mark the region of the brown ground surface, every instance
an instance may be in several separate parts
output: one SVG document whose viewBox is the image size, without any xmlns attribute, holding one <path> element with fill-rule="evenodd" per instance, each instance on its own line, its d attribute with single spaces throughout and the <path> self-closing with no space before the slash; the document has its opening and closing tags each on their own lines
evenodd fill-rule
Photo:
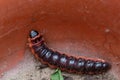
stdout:
<svg viewBox="0 0 120 80">
<path fill-rule="evenodd" d="M 39 62 L 34 62 L 34 59 L 31 59 L 32 55 L 31 55 L 26 59 L 25 59 L 25 55 L 29 55 L 31 53 L 29 52 L 24 52 L 28 50 L 27 43 L 28 32 L 32 29 L 35 29 L 43 33 L 48 46 L 54 49 L 71 55 L 71 54 L 76 56 L 80 55 L 81 56 L 85 56 L 95 58 L 99 58 L 104 59 L 112 64 L 112 68 L 109 73 L 106 74 L 105 77 L 105 80 L 115 80 L 112 78 L 116 78 L 119 80 L 120 70 L 120 19 L 120 5 L 119 0 L 96 0 L 98 1 L 92 0 L 76 0 L 72 1 L 66 0 L 67 1 L 61 0 L 9 0 L 1 0 L 0 3 L 0 51 L 1 49 L 0 58 L 0 71 L 1 77 L 5 77 L 0 79 L 4 80 L 8 80 L 13 77 L 13 72 L 11 72 L 12 75 L 8 74 L 12 71 L 18 72 L 18 74 L 16 73 L 14 77 L 18 80 L 19 76 L 23 78 L 20 80 L 29 80 L 26 76 L 30 78 L 30 74 L 43 75 L 39 70 L 34 69 L 35 66 L 39 64 Z M 90 80 L 88 79 L 92 77 L 87 75 L 85 76 L 80 76 L 71 74 L 74 78 L 74 76 L 78 76 L 81 80 Z M 49 68 L 45 69 L 46 73 L 54 71 Z M 26 65 L 25 62 L 33 64 L 29 71 L 29 65 L 31 64 Z M 37 76 L 38 78 L 34 78 L 33 80 L 40 80 L 38 79 L 45 76 Z M 103 80 L 100 76 L 104 76 L 104 75 L 99 75 L 99 76 L 100 77 L 96 80 Z M 93 76 L 91 80 L 95 77 L 96 78 L 97 76 Z M 21 68 L 20 69 L 20 73 L 19 71 L 19 67 L 23 67 Z M 44 74 L 49 76 L 51 74 Z M 28 76 L 26 75 L 21 75 L 24 74 L 28 74 Z M 77 77 L 74 80 L 78 80 Z M 32 77 L 37 77 L 35 75 Z M 7 76 L 11 76 L 9 77 L 7 79 Z M 68 75 L 70 74 L 65 73 Z"/>
<path fill-rule="evenodd" d="M 56 70 L 52 69 L 48 68 L 49 67 L 45 68 L 41 68 L 42 64 L 32 56 L 31 52 L 28 50 L 25 51 L 25 56 L 24 58 L 17 66 L 10 70 L 4 73 L 2 78 L 0 80 L 50 80 L 50 75 Z M 72 77 L 73 79 L 74 80 L 118 80 L 110 73 L 103 74 L 97 75 L 81 75 L 71 74 L 64 72 L 62 72 L 62 74 L 68 77 Z"/>
</svg>

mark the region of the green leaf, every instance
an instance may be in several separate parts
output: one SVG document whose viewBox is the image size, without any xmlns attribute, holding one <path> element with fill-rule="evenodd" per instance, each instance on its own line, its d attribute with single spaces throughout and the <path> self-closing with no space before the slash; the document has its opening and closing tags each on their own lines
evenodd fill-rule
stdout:
<svg viewBox="0 0 120 80">
<path fill-rule="evenodd" d="M 57 69 L 56 70 L 51 76 L 51 80 L 64 80 L 64 79 L 61 73 L 61 70 Z"/>
</svg>

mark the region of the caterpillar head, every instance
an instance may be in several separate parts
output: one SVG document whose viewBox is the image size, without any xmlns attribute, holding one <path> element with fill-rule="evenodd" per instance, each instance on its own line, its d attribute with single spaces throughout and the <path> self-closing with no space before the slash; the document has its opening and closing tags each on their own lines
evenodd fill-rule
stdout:
<svg viewBox="0 0 120 80">
<path fill-rule="evenodd" d="M 38 31 L 34 30 L 31 30 L 29 34 L 30 38 L 34 38 L 39 35 Z"/>
<path fill-rule="evenodd" d="M 32 45 L 41 44 L 43 42 L 43 38 L 42 35 L 39 34 L 38 31 L 34 30 L 31 30 L 29 34 L 29 38 L 28 41 L 30 42 L 30 46 L 32 43 Z"/>
</svg>

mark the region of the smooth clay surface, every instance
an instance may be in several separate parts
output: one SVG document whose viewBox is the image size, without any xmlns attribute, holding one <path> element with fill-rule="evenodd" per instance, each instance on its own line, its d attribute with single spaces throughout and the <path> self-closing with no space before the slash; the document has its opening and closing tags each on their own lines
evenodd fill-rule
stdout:
<svg viewBox="0 0 120 80">
<path fill-rule="evenodd" d="M 33 29 L 37 30 L 44 35 L 45 40 L 50 48 L 65 53 L 69 55 L 82 56 L 93 58 L 100 58 L 105 60 L 111 63 L 112 67 L 112 68 L 109 72 L 104 75 L 99 75 L 91 76 L 93 77 L 86 75 L 86 76 L 64 73 L 67 75 L 73 76 L 75 80 L 81 79 L 86 80 L 92 79 L 95 80 L 116 80 L 120 78 L 120 43 L 120 5 L 119 0 L 72 0 L 74 1 L 66 0 L 13 0 L 0 0 L 0 52 L 1 50 L 0 57 L 0 70 L 1 80 L 20 80 L 25 80 L 29 80 L 31 76 L 29 75 L 32 75 L 32 80 L 39 80 L 46 77 L 48 79 L 49 79 L 49 75 L 55 70 L 53 69 L 47 68 L 41 70 L 39 70 L 35 69 L 35 66 L 40 64 L 41 63 L 34 61 L 36 60 L 35 58 L 31 59 L 33 56 L 29 50 L 27 41 L 29 30 Z M 26 56 L 28 56 L 27 58 L 26 60 Z"/>
</svg>

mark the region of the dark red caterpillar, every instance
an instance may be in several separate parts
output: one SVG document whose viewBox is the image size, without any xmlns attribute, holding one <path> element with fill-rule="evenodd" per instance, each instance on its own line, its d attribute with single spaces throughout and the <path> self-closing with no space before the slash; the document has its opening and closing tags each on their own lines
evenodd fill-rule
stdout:
<svg viewBox="0 0 120 80">
<path fill-rule="evenodd" d="M 68 54 L 63 54 L 56 51 L 54 51 L 47 47 L 42 36 L 43 35 L 40 35 L 37 31 L 33 30 L 31 30 L 29 36 L 30 36 L 28 40 L 29 42 L 29 46 L 31 49 L 34 55 L 43 63 L 48 65 L 52 68 L 58 68 L 65 71 L 77 73 L 88 74 L 96 74 L 105 72 L 109 70 L 111 66 L 109 63 L 103 60 L 99 59 L 86 58 L 82 57 L 81 56 L 77 58 L 78 57 L 70 56 L 66 55 Z"/>
</svg>

